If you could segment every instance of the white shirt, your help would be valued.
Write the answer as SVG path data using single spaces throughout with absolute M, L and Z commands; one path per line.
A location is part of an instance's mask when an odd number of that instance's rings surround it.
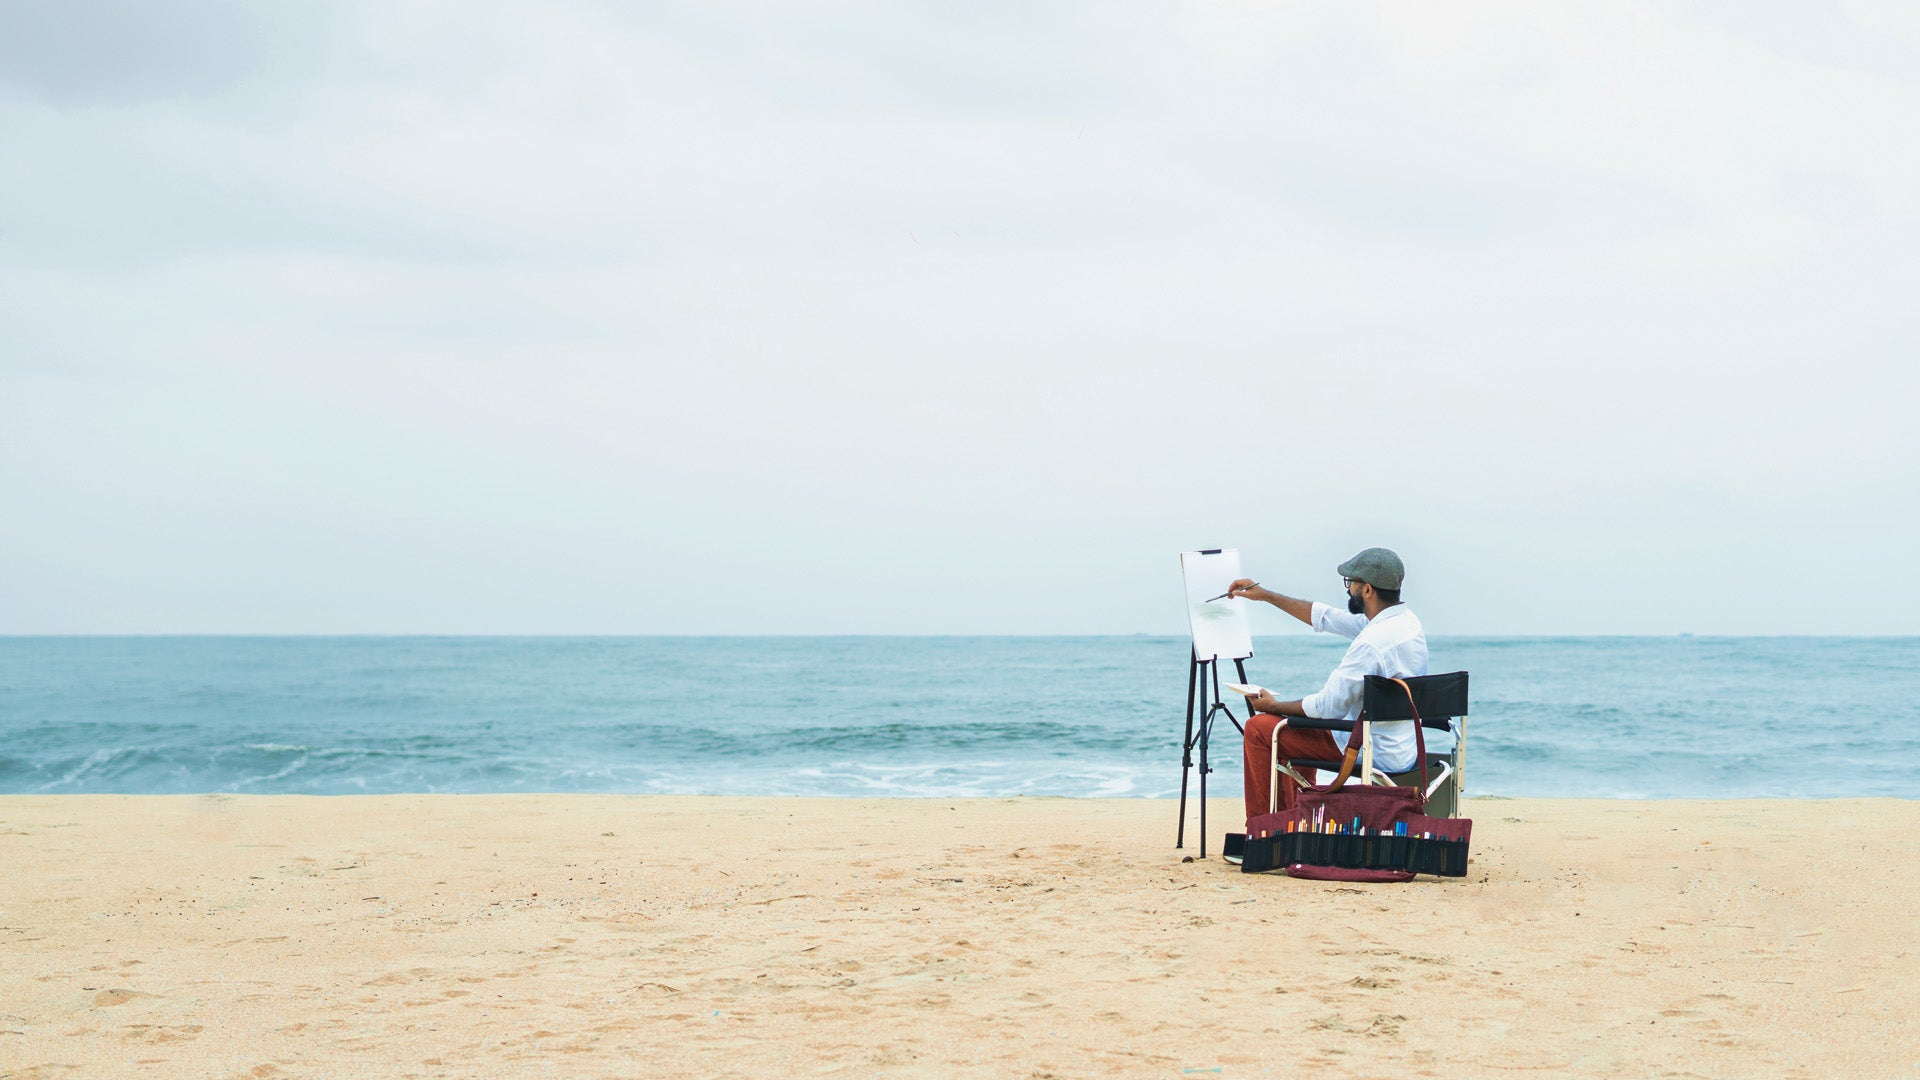
M 1373 620 L 1314 601 L 1311 611 L 1311 624 L 1314 631 L 1336 633 L 1352 639 L 1352 644 L 1321 690 L 1301 700 L 1302 709 L 1309 717 L 1355 721 L 1361 712 L 1364 676 L 1406 677 L 1428 675 L 1428 649 L 1422 624 L 1404 603 L 1382 610 Z M 1413 721 L 1373 723 L 1374 767 L 1385 772 L 1405 772 L 1417 767 L 1417 749 Z M 1342 747 L 1345 741 L 1339 733 L 1331 733 Z

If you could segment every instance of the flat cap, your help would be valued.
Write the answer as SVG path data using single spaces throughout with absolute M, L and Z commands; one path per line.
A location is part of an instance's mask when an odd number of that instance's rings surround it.
M 1374 547 L 1363 550 L 1339 566 L 1336 571 L 1343 577 L 1361 581 L 1373 585 L 1376 589 L 1397 590 L 1401 588 L 1404 580 L 1404 566 L 1399 556 L 1390 549 Z

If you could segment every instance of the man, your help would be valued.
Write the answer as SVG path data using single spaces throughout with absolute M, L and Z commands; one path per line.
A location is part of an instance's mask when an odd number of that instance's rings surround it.
M 1280 701 L 1267 692 L 1246 699 L 1254 712 L 1244 729 L 1244 801 L 1248 819 L 1268 813 L 1272 781 L 1270 754 L 1277 738 L 1280 757 L 1339 761 L 1345 748 L 1345 735 L 1337 743 L 1332 732 L 1287 726 L 1287 717 L 1356 720 L 1361 710 L 1364 676 L 1407 677 L 1428 673 L 1428 649 L 1421 623 L 1399 598 L 1405 570 L 1401 560 L 1392 550 L 1369 547 L 1338 567 L 1348 594 L 1347 611 L 1279 594 L 1244 579 L 1234 581 L 1229 594 L 1270 603 L 1319 631 L 1339 633 L 1353 642 L 1320 691 L 1298 700 Z M 1415 734 L 1411 720 L 1372 724 L 1375 768 L 1389 773 L 1407 771 L 1417 766 Z M 1282 773 L 1277 806 L 1283 811 L 1296 806 L 1298 785 Z M 1310 782 L 1318 779 L 1309 771 L 1303 773 Z

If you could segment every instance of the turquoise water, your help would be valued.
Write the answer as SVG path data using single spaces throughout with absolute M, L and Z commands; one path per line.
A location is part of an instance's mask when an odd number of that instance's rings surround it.
M 1187 639 L 1134 636 L 1053 638 L 320 638 L 286 637 L 0 638 L 0 793 L 197 793 L 562 792 L 953 796 L 1175 796 L 1186 695 Z M 1911 795 L 1917 787 L 1905 765 L 1920 755 L 1920 638 L 1433 638 L 1431 670 L 1473 672 L 1467 777 L 1471 794 L 1621 797 Z M 1323 635 L 1259 640 L 1247 675 L 1292 697 L 1316 689 L 1346 643 Z M 1210 793 L 1238 793 L 1238 735 L 1220 728 Z

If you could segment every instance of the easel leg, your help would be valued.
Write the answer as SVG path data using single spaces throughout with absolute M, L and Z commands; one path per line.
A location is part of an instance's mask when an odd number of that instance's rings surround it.
M 1223 713 L 1238 733 L 1244 734 L 1244 727 L 1222 700 L 1218 658 L 1203 662 L 1194 655 L 1190 660 L 1187 716 L 1183 747 L 1179 826 L 1175 848 L 1183 847 L 1190 773 L 1196 766 L 1199 774 L 1198 792 L 1200 840 L 1198 858 L 1206 858 L 1207 802 L 1208 775 L 1211 771 L 1210 754 L 1211 730 L 1217 716 Z M 1235 660 L 1236 668 L 1243 683 L 1246 678 L 1243 660 Z
M 1207 822 L 1207 775 L 1211 771 L 1209 754 L 1210 732 L 1214 717 L 1214 710 L 1210 704 L 1200 727 L 1200 746 L 1199 823 L 1200 833 L 1199 856 L 1203 860 L 1206 856 Z M 1203 694 L 1206 700 L 1218 702 L 1218 683 L 1217 660 L 1208 662 L 1203 681 L 1211 680 L 1211 689 Z
M 1176 849 L 1182 848 L 1184 841 L 1184 827 L 1187 802 L 1189 771 L 1192 765 L 1192 752 L 1194 744 L 1195 703 L 1196 683 L 1199 665 L 1197 658 L 1190 657 L 1189 685 L 1187 699 L 1186 727 L 1183 739 L 1182 764 L 1182 776 Z

